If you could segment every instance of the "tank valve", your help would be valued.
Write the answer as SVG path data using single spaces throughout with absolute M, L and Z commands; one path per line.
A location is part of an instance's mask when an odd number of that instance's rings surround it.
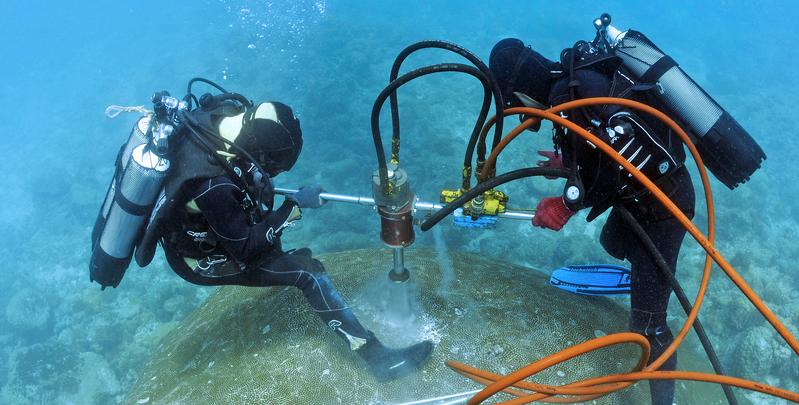
M 388 171 L 388 185 L 381 184 L 379 170 L 373 174 L 373 194 L 378 213 L 381 219 L 381 230 L 380 237 L 384 244 L 394 249 L 394 268 L 390 271 L 389 276 L 392 281 L 403 282 L 409 278 L 409 272 L 404 266 L 404 260 L 403 249 L 413 243 L 415 239 L 413 227 L 413 204 L 414 198 L 406 172 L 392 165 Z

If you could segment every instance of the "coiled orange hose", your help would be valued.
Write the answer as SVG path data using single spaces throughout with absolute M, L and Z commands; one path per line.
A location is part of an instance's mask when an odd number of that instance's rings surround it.
M 568 348 L 522 368 L 504 377 L 493 374 L 448 360 L 447 365 L 464 375 L 482 382 L 495 381 L 469 400 L 468 404 L 478 404 L 500 391 L 505 390 L 510 386 L 529 390 L 536 393 L 506 402 L 515 404 L 541 400 L 548 402 L 583 401 L 625 388 L 637 381 L 647 379 L 683 379 L 731 385 L 776 396 L 799 403 L 799 393 L 792 392 L 752 381 L 713 374 L 682 371 L 655 371 L 674 353 L 689 331 L 701 307 L 709 280 L 712 261 L 716 262 L 728 276 L 783 338 L 794 351 L 799 355 L 799 342 L 763 302 L 736 271 L 714 247 L 714 209 L 709 180 L 700 156 L 687 134 L 670 118 L 658 110 L 636 101 L 609 97 L 600 97 L 577 100 L 545 110 L 530 108 L 513 108 L 503 111 L 504 115 L 525 114 L 538 118 L 527 120 L 512 130 L 492 151 L 484 166 L 481 176 L 492 172 L 498 155 L 511 141 L 539 119 L 547 119 L 584 138 L 613 159 L 641 183 L 670 211 L 707 253 L 703 274 L 694 307 L 674 341 L 663 354 L 648 366 L 634 369 L 631 373 L 597 377 L 560 386 L 550 386 L 525 382 L 523 380 L 547 368 L 566 360 L 611 344 L 633 343 L 638 344 L 648 353 L 650 344 L 640 335 L 632 333 L 619 333 L 588 341 Z M 706 237 L 656 185 L 602 140 L 572 122 L 560 117 L 555 113 L 581 107 L 606 104 L 620 105 L 651 114 L 665 123 L 679 135 L 693 156 L 699 170 L 705 192 L 708 215 L 708 236 Z M 568 395 L 573 397 L 563 398 L 549 398 L 555 395 Z M 486 126 L 494 124 L 494 118 Z

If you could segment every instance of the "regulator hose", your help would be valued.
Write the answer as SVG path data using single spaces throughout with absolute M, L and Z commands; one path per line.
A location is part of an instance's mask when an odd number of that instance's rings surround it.
M 258 185 L 257 190 L 247 184 L 235 171 L 232 164 L 226 159 L 218 154 L 213 146 L 208 141 L 214 141 L 229 145 L 234 150 L 240 153 L 258 170 L 266 177 L 267 173 L 255 158 L 242 147 L 212 132 L 200 125 L 190 112 L 181 112 L 181 119 L 186 127 L 193 136 L 194 141 L 196 142 L 212 156 L 227 174 L 231 181 L 236 182 L 242 190 L 246 190 L 250 196 L 256 203 L 258 212 L 261 212 L 261 205 L 263 197 L 263 189 L 262 185 Z M 267 209 L 266 213 L 272 212 L 273 206 L 273 195 L 266 200 Z
M 214 82 L 210 80 L 204 78 L 197 77 L 190 79 L 187 85 L 187 95 L 183 98 L 188 104 L 188 109 L 191 110 L 192 108 L 192 100 L 198 104 L 196 97 L 192 94 L 192 87 L 195 82 L 200 82 L 205 83 L 213 87 L 218 90 L 222 93 L 228 93 L 228 91 L 221 86 Z

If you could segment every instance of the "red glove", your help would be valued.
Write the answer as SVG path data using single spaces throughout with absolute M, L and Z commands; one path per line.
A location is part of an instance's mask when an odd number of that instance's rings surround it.
M 553 151 L 538 151 L 538 155 L 542 156 L 547 158 L 547 160 L 540 160 L 537 162 L 537 166 L 542 167 L 558 169 L 559 168 L 563 168 L 562 156 L 557 154 Z M 557 179 L 557 177 L 545 176 L 548 179 Z
M 537 206 L 536 213 L 532 220 L 532 224 L 538 227 L 547 228 L 556 231 L 560 231 L 568 221 L 575 213 L 566 206 L 561 196 L 551 197 L 542 199 Z

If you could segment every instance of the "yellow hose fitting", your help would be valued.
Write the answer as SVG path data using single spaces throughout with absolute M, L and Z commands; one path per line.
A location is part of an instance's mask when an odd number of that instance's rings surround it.
M 483 199 L 482 214 L 493 215 L 497 215 L 506 211 L 506 207 L 509 197 L 504 193 L 500 191 L 492 189 L 483 193 Z
M 449 204 L 458 198 L 463 194 L 463 190 L 459 189 L 460 190 L 445 190 L 440 191 L 440 202 L 445 204 Z

